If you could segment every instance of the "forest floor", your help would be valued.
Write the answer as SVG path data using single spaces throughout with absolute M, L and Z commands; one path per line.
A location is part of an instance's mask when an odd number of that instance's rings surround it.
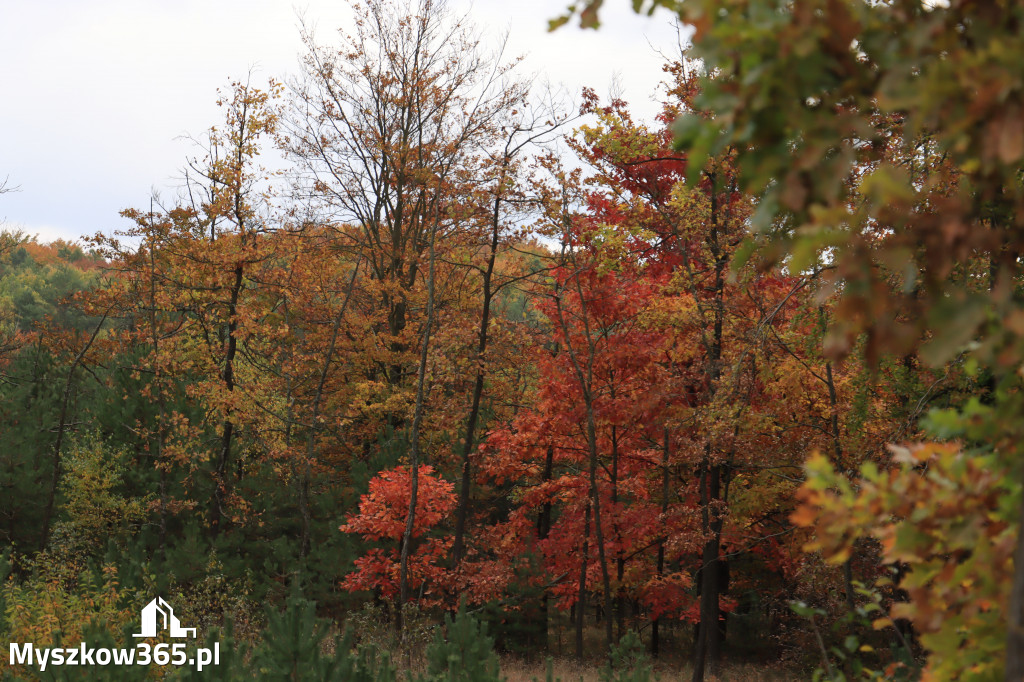
M 748 664 L 726 664 L 718 677 L 706 677 L 707 682 L 791 682 L 795 680 L 808 678 L 793 671 L 750 663 Z M 596 663 L 586 662 L 580 663 L 572 659 L 552 659 L 553 680 L 564 682 L 597 682 L 601 680 L 602 666 Z M 509 657 L 503 657 L 501 663 L 501 673 L 507 682 L 544 682 L 547 674 L 547 663 L 543 661 L 530 661 Z M 687 665 L 682 666 L 669 663 L 654 665 L 655 677 L 662 682 L 689 681 L 692 676 L 692 669 Z
M 557 619 L 553 619 L 546 655 L 521 642 L 517 653 L 499 652 L 501 678 L 509 682 L 601 682 L 605 673 L 606 660 L 601 654 L 604 641 L 603 629 L 591 624 L 584 629 L 583 645 L 584 661 L 579 661 L 572 655 L 571 634 Z M 403 647 L 396 646 L 391 623 L 380 620 L 379 613 L 370 608 L 362 613 L 350 614 L 350 626 L 360 633 L 360 643 L 388 652 L 400 672 L 400 679 L 412 679 L 426 667 L 425 650 L 436 634 L 436 624 L 429 619 L 414 615 L 409 619 L 406 632 L 408 639 Z M 706 676 L 706 682 L 792 682 L 811 678 L 811 673 L 793 661 L 780 662 L 778 652 L 765 649 L 742 649 L 733 644 L 732 660 L 726 660 L 717 676 Z M 643 659 L 651 663 L 655 680 L 662 682 L 690 682 L 693 673 L 688 652 L 693 649 L 687 628 L 666 628 L 663 641 L 663 657 L 651 662 L 645 653 Z M 324 645 L 329 648 L 333 638 L 328 638 Z M 548 659 L 552 676 L 548 677 Z
M 582 662 L 572 656 L 571 633 L 556 617 L 548 642 L 553 674 L 551 679 L 557 682 L 599 682 L 605 667 L 605 659 L 598 652 L 603 651 L 603 628 L 589 624 L 584 631 L 584 650 L 587 654 Z M 744 648 L 731 641 L 733 659 L 725 661 L 718 676 L 706 676 L 707 682 L 792 682 L 811 678 L 811 673 L 794 662 L 778 663 L 778 652 L 760 648 Z M 663 657 L 651 662 L 655 677 L 662 682 L 690 682 L 693 672 L 688 652 L 692 650 L 693 644 L 686 627 L 666 628 L 663 634 Z M 543 682 L 548 678 L 546 656 L 524 656 L 505 653 L 500 655 L 502 676 L 509 682 Z

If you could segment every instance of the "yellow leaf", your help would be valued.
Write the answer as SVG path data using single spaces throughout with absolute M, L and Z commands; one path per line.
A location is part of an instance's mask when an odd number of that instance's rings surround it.
M 849 559 L 852 553 L 852 548 L 848 546 L 842 548 L 830 556 L 826 558 L 827 563 L 837 565 L 844 563 Z
M 873 621 L 872 626 L 874 630 L 880 630 L 894 625 L 893 621 L 889 618 L 880 618 Z

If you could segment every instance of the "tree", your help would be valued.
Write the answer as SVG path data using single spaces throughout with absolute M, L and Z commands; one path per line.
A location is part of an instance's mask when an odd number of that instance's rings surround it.
M 10 506 L 0 512 L 5 521 L 5 536 L 12 542 L 40 548 L 46 547 L 54 520 L 64 467 L 62 455 L 95 385 L 79 371 L 97 359 L 93 343 L 104 325 L 104 310 L 95 311 L 94 317 L 79 309 L 73 300 L 104 284 L 95 269 L 101 263 L 64 242 L 41 244 L 19 232 L 4 232 L 0 234 L 0 380 L 4 385 L 2 411 L 8 442 L 3 459 L 3 486 L 13 491 L 31 492 L 26 498 L 12 493 Z M 37 416 L 30 419 L 21 413 L 30 410 Z
M 751 224 L 771 250 L 766 264 L 784 262 L 793 273 L 826 259 L 837 266 L 827 279 L 841 294 L 828 350 L 837 357 L 851 352 L 858 334 L 866 335 L 865 356 L 873 366 L 883 354 L 904 354 L 919 347 L 930 364 L 939 365 L 977 343 L 970 355 L 993 377 L 988 390 L 996 408 L 983 417 L 992 423 L 985 440 L 1013 473 L 1017 497 L 1024 474 L 1016 433 L 1020 410 L 1018 367 L 1022 358 L 1020 268 L 1024 190 L 1020 178 L 1024 147 L 1024 87 L 1011 66 L 1024 54 L 1021 8 L 952 0 L 948 3 L 803 0 L 785 5 L 754 0 L 722 8 L 720 3 L 655 1 L 648 7 L 667 6 L 696 28 L 692 56 L 703 60 L 707 75 L 699 105 L 710 117 L 688 116 L 678 124 L 679 139 L 694 161 L 734 148 L 741 186 L 759 196 L 759 209 Z M 1024 532 L 1018 535 L 1014 581 L 1006 596 L 1006 680 L 1024 676 Z M 587 2 L 580 12 L 584 23 L 594 26 L 600 2 Z M 1024 528 L 1024 502 L 1018 502 L 1018 518 L 1005 521 Z M 902 282 L 891 287 L 890 272 L 899 267 Z M 933 154 L 944 161 L 939 167 L 927 163 Z M 693 178 L 701 171 L 697 162 L 689 168 Z
M 709 165 L 699 183 L 685 183 L 686 158 L 672 150 L 668 124 L 696 93 L 694 75 L 673 64 L 671 98 L 657 127 L 634 123 L 624 102 L 601 107 L 590 94 L 586 106 L 594 121 L 579 129 L 573 148 L 594 171 L 584 186 L 577 174 L 555 172 L 558 187 L 547 197 L 549 231 L 564 246 L 548 286 L 535 286 L 537 308 L 546 318 L 550 336 L 536 352 L 537 392 L 509 425 L 488 434 L 483 471 L 496 483 L 513 479 L 520 502 L 497 533 L 519 538 L 514 552 L 539 552 L 558 608 L 575 608 L 579 655 L 586 598 L 592 593 L 603 599 L 608 639 L 622 637 L 628 618 L 642 614 L 656 623 L 669 617 L 701 623 L 705 667 L 715 667 L 725 613 L 735 606 L 728 583 L 757 584 L 755 575 L 727 577 L 731 559 L 776 568 L 792 563 L 793 548 L 778 538 L 793 534 L 786 521 L 793 485 L 772 479 L 778 469 L 795 468 L 808 443 L 825 442 L 814 432 L 831 433 L 815 422 L 830 406 L 804 396 L 814 378 L 803 358 L 779 372 L 781 339 L 806 338 L 806 321 L 796 315 L 813 279 L 761 275 L 748 266 L 731 283 L 727 278 L 751 205 L 750 198 L 735 190 L 728 157 Z M 725 178 L 722 188 L 711 181 L 716 171 Z M 689 594 L 696 581 L 699 597 Z
M 117 238 L 96 237 L 118 277 L 115 289 L 100 298 L 124 292 L 123 301 L 111 300 L 122 317 L 133 321 L 137 315 L 148 322 L 147 326 L 133 329 L 149 347 L 152 388 L 161 402 L 169 358 L 198 379 L 189 389 L 207 409 L 207 418 L 218 422 L 218 443 L 211 473 L 212 489 L 208 506 L 208 522 L 215 536 L 232 515 L 233 483 L 241 475 L 241 461 L 237 458 L 239 430 L 254 408 L 238 395 L 243 391 L 240 356 L 244 337 L 254 332 L 260 316 L 259 296 L 250 283 L 261 278 L 255 271 L 268 269 L 269 257 L 264 237 L 269 228 L 269 208 L 262 184 L 266 175 L 258 165 L 262 140 L 274 133 L 278 115 L 272 101 L 281 88 L 272 82 L 266 92 L 244 83 L 232 83 L 231 93 L 217 102 L 226 110 L 224 127 L 210 129 L 202 160 L 193 160 L 186 175 L 187 201 L 162 212 L 127 210 L 122 213 L 136 223 L 124 236 L 142 240 L 138 248 L 124 247 Z M 166 415 L 161 415 L 155 429 L 158 455 L 164 448 Z M 186 441 L 193 426 L 178 419 L 179 435 Z M 184 455 L 195 467 L 202 456 Z
M 451 538 L 425 538 L 414 551 L 406 551 L 410 544 L 406 536 L 420 538 L 440 524 L 455 506 L 454 485 L 435 476 L 432 466 L 422 465 L 416 473 L 418 480 L 415 513 L 409 513 L 412 502 L 412 467 L 406 467 L 380 472 L 371 480 L 368 492 L 361 497 L 358 514 L 351 514 L 341 528 L 342 532 L 358 534 L 371 541 L 390 541 L 394 546 L 389 549 L 372 549 L 355 562 L 356 570 L 344 578 L 343 585 L 348 590 L 378 590 L 382 596 L 396 599 L 396 610 L 401 610 L 409 588 L 420 588 L 427 596 L 427 602 L 438 600 L 430 594 L 439 592 L 437 586 L 429 587 L 431 581 L 437 583 L 443 569 L 441 564 L 450 546 Z
M 351 223 L 358 230 L 346 235 L 347 247 L 363 259 L 376 290 L 382 318 L 374 330 L 384 350 L 377 358 L 377 372 L 395 392 L 407 385 L 417 330 L 406 328 L 414 303 L 410 298 L 422 275 L 423 259 L 435 230 L 439 249 L 464 237 L 467 215 L 460 208 L 460 197 L 467 196 L 482 179 L 484 150 L 496 140 L 499 118 L 521 103 L 525 86 L 507 78 L 514 62 L 506 64 L 500 51 L 491 57 L 481 50 L 478 37 L 461 21 L 452 18 L 443 2 L 398 2 L 376 0 L 356 7 L 356 33 L 342 36 L 340 49 L 321 45 L 307 32 L 303 79 L 292 82 L 291 106 L 280 141 L 297 166 L 296 183 L 299 196 L 310 202 L 309 211 L 327 224 Z M 389 407 L 391 427 L 397 427 L 406 420 L 399 410 Z
M 541 202 L 525 188 L 533 171 L 531 159 L 524 160 L 533 145 L 541 144 L 551 139 L 568 118 L 555 109 L 554 105 L 546 107 L 547 111 L 529 108 L 522 102 L 523 111 L 512 110 L 502 129 L 508 131 L 499 153 L 492 155 L 492 181 L 480 193 L 479 199 L 486 227 L 484 232 L 483 265 L 470 265 L 480 274 L 481 290 L 480 318 L 474 357 L 476 368 L 471 399 L 461 451 L 461 475 L 452 556 L 456 568 L 464 556 L 466 527 L 470 508 L 471 456 L 475 448 L 488 364 L 487 352 L 491 334 L 492 305 L 503 288 L 534 276 L 538 272 L 529 272 L 502 278 L 496 275 L 500 247 L 506 242 L 506 249 L 513 248 L 510 242 L 523 236 L 506 223 L 530 216 L 530 207 Z
M 703 445 L 688 453 L 695 467 L 703 543 L 697 572 L 700 610 L 694 679 L 703 679 L 705 664 L 715 673 L 720 653 L 720 600 L 724 590 L 725 561 L 720 558 L 728 481 L 736 466 L 738 422 L 747 402 L 740 397 L 746 352 L 734 288 L 727 285 L 726 277 L 750 207 L 750 200 L 735 189 L 735 172 L 728 154 L 707 163 L 692 183 L 681 182 L 689 160 L 668 149 L 667 130 L 651 131 L 633 123 L 622 102 L 600 109 L 591 104 L 599 116 L 599 125 L 583 129 L 586 145 L 580 153 L 600 171 L 596 181 L 611 195 L 601 201 L 592 202 L 599 215 L 632 231 L 633 248 L 650 252 L 664 278 L 665 291 L 685 300 L 685 312 L 667 313 L 676 328 L 674 343 L 700 348 L 689 357 L 684 395 L 674 397 L 677 407 L 691 412 L 692 424 L 736 424 L 730 435 L 728 427 L 688 428 L 692 442 Z M 671 101 L 661 122 L 667 122 L 675 111 L 692 106 L 694 77 L 677 64 L 670 87 Z M 755 282 L 744 282 L 752 291 L 757 289 Z

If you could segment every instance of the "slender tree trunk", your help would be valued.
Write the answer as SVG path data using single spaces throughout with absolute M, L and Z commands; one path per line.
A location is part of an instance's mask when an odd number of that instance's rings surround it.
M 663 430 L 662 485 L 662 504 L 661 509 L 663 518 L 667 513 L 669 494 L 669 432 L 667 428 Z M 660 653 L 660 624 L 661 620 L 660 616 L 652 621 L 651 649 L 652 657 L 657 658 Z M 665 539 L 661 538 L 658 543 L 657 564 L 657 574 L 660 579 L 665 576 Z
M 284 444 L 286 449 L 290 451 L 296 419 L 295 414 L 295 397 L 293 389 L 293 375 L 285 370 L 292 357 L 292 351 L 288 349 L 278 367 L 278 371 L 285 379 L 285 403 L 286 407 L 284 425 Z M 291 482 L 296 488 L 296 497 L 300 512 L 300 517 L 305 521 L 305 512 L 303 506 L 301 477 L 299 473 L 300 462 L 298 456 L 293 456 L 289 458 L 291 465 Z M 289 301 L 286 295 L 282 303 L 283 315 L 283 320 L 286 327 L 291 327 L 291 321 Z M 302 543 L 300 535 L 300 556 L 302 556 Z
M 597 478 L 598 462 L 596 425 L 592 399 L 589 390 L 585 392 L 587 408 L 587 432 L 589 455 L 589 467 L 591 494 L 593 502 L 593 510 L 595 537 L 598 548 L 598 558 L 601 571 L 604 594 L 604 613 L 606 653 L 610 655 L 613 638 L 613 601 L 601 519 L 600 496 Z
M 163 553 L 166 546 L 168 493 L 167 488 L 167 471 L 162 465 L 162 457 L 164 438 L 164 425 L 166 418 L 166 406 L 162 383 L 162 374 L 160 370 L 159 347 L 159 331 L 157 326 L 155 292 L 156 288 L 155 267 L 155 241 L 150 241 L 150 321 L 151 341 L 153 352 L 153 381 L 156 387 L 156 397 L 158 405 L 158 414 L 155 462 L 159 472 L 159 497 L 160 501 L 159 518 L 159 546 Z M 152 228 L 153 205 L 151 199 L 150 212 L 150 227 Z
M 829 394 L 830 414 L 830 427 L 833 444 L 834 464 L 837 470 L 846 472 L 842 462 L 842 446 L 838 415 L 839 411 L 838 404 L 838 396 L 834 381 L 831 361 L 826 361 L 826 382 Z M 852 556 L 843 563 L 844 588 L 847 607 L 852 613 L 856 606 L 853 582 Z
M 581 318 L 587 345 L 586 365 L 581 364 L 577 353 L 569 339 L 569 331 L 562 308 L 560 291 L 556 291 L 555 300 L 559 324 L 567 339 L 566 347 L 583 396 L 586 418 L 586 429 L 590 491 L 593 507 L 595 537 L 598 547 L 598 559 L 602 577 L 606 649 L 606 653 L 610 655 L 613 638 L 613 600 L 601 519 L 600 498 L 597 476 L 599 466 L 593 389 L 594 385 L 593 369 L 596 353 L 595 343 L 589 324 L 582 287 L 577 276 L 575 284 L 581 307 Z
M 387 296 L 385 305 L 389 306 L 388 325 L 388 332 L 393 338 L 399 336 L 406 327 L 406 304 L 404 300 L 393 301 Z M 404 378 L 404 366 L 398 361 L 391 364 L 386 374 L 387 380 L 391 386 L 397 387 L 402 385 Z M 405 344 L 398 341 L 392 341 L 389 348 L 394 357 L 399 358 L 406 350 Z M 402 417 L 396 416 L 400 425 Z
M 164 425 L 166 418 L 166 407 L 162 381 L 162 374 L 159 354 L 160 346 L 159 330 L 157 322 L 156 295 L 156 267 L 155 262 L 156 244 L 153 220 L 154 212 L 152 197 L 148 219 L 149 235 L 149 311 L 150 341 L 152 349 L 151 367 L 158 411 L 156 430 L 155 452 L 152 460 L 159 473 L 158 491 L 159 495 L 159 529 L 158 544 L 162 552 L 166 545 L 168 496 L 167 485 L 167 473 L 162 464 L 162 455 L 164 440 Z
M 309 507 L 309 492 L 312 463 L 316 457 L 316 440 L 319 429 L 320 411 L 326 382 L 336 347 L 340 328 L 353 292 L 360 264 L 357 260 L 342 304 L 334 321 L 330 339 L 321 370 L 312 406 L 309 429 L 307 433 L 306 453 L 299 491 L 299 504 L 302 521 L 302 533 L 300 543 L 300 556 L 304 557 L 309 555 L 312 519 Z
M 578 661 L 583 662 L 584 652 L 583 633 L 585 618 L 587 565 L 588 564 L 591 511 L 591 502 L 589 498 L 585 510 L 584 533 L 581 551 L 580 568 L 575 616 L 575 656 Z
M 67 425 L 68 411 L 72 393 L 74 376 L 77 369 L 84 357 L 95 340 L 106 319 L 109 312 L 109 307 L 94 329 L 88 340 L 75 357 L 68 371 L 65 382 L 58 424 L 58 428 L 53 450 L 51 473 L 51 479 L 43 515 L 43 527 L 41 547 L 45 547 L 48 542 L 51 526 L 56 493 L 58 488 L 62 471 L 62 447 Z
M 545 540 L 549 536 L 551 525 L 551 518 L 552 506 L 550 502 L 545 502 L 538 515 L 537 526 L 538 540 Z M 549 599 L 548 590 L 544 589 L 541 598 L 540 617 L 543 624 L 543 630 L 542 651 L 548 651 L 548 645 Z M 542 477 L 542 483 L 550 482 L 553 472 L 553 457 L 554 449 L 553 445 L 548 445 Z
M 430 339 L 434 314 L 435 269 L 435 242 L 437 230 L 436 220 L 431 227 L 429 246 L 429 267 L 427 285 L 426 317 L 421 342 L 413 421 L 410 439 L 410 470 L 411 480 L 409 505 L 406 524 L 401 545 L 399 587 L 399 603 L 396 612 L 396 630 L 401 634 L 403 627 L 402 613 L 409 596 L 409 557 L 417 503 L 420 431 L 425 401 L 425 387 Z
M 832 364 L 831 361 L 826 361 L 826 382 L 829 395 L 831 436 L 833 441 L 834 465 L 839 469 L 844 470 L 842 463 L 842 453 L 841 438 L 838 417 L 838 397 L 833 376 Z
M 471 470 L 471 456 L 475 442 L 475 436 L 486 375 L 486 355 L 491 304 L 493 295 L 491 284 L 500 232 L 500 209 L 501 199 L 499 182 L 499 194 L 495 196 L 492 216 L 490 244 L 486 266 L 482 274 L 483 298 L 476 354 L 476 375 L 461 456 L 462 467 L 452 553 L 452 565 L 457 569 L 464 555 L 464 539 L 470 504 Z
M 699 574 L 700 586 L 700 622 L 698 626 L 693 681 L 703 682 L 706 668 L 713 676 L 717 672 L 721 648 L 721 634 L 719 628 L 721 577 L 720 543 L 722 523 L 720 505 L 721 464 L 713 462 L 710 442 L 700 469 L 700 486 L 702 529 L 706 537 Z M 723 350 L 725 273 L 728 257 L 720 241 L 719 209 L 715 173 L 709 173 L 710 188 L 710 213 L 711 227 L 708 246 L 714 259 L 714 275 L 712 312 L 713 334 L 710 342 L 705 341 L 707 352 L 707 372 L 710 388 L 706 403 L 713 402 L 721 372 L 720 366 Z
M 622 587 L 625 561 L 620 541 L 616 554 L 616 575 L 617 585 L 615 599 L 615 643 L 619 642 L 624 634 L 625 620 L 625 595 Z M 611 497 L 613 508 L 618 502 L 619 456 L 617 426 L 611 425 L 611 449 L 612 463 L 611 486 L 612 493 Z M 614 529 L 615 537 L 620 539 L 620 530 L 616 525 Z M 611 398 L 615 398 L 613 382 Z
M 210 514 L 211 528 L 215 536 L 220 532 L 225 513 L 226 501 L 231 488 L 228 470 L 235 428 L 230 407 L 226 413 L 222 426 L 222 434 L 219 454 L 214 479 L 213 503 Z M 237 351 L 237 309 L 244 276 L 244 266 L 240 261 L 235 267 L 228 308 L 227 337 L 222 376 L 225 388 L 229 393 L 234 391 L 235 386 L 234 369 L 234 361 Z
M 721 632 L 719 628 L 720 612 L 719 602 L 721 590 L 721 568 L 719 559 L 722 523 L 720 512 L 714 505 L 720 498 L 721 466 L 706 459 L 702 466 L 701 483 L 702 526 L 708 538 L 703 548 L 700 575 L 701 596 L 700 603 L 700 621 L 693 681 L 698 682 L 704 680 L 705 666 L 710 674 L 716 675 L 721 646 Z

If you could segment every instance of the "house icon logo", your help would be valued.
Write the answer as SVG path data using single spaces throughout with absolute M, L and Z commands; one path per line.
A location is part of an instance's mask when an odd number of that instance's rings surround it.
M 178 638 L 190 636 L 196 637 L 196 628 L 182 628 L 178 618 L 174 615 L 172 607 L 161 597 L 157 597 L 141 610 L 141 625 L 142 632 L 132 636 L 137 637 L 143 637 L 147 638 L 157 636 L 159 630 L 168 630 L 171 638 Z

